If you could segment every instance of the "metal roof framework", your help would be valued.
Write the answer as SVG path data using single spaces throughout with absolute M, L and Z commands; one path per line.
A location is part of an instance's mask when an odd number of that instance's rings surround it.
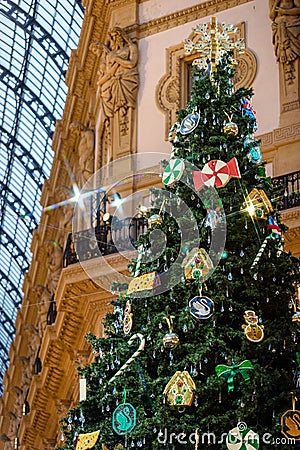
M 9 365 L 8 352 L 15 335 L 14 325 L 17 312 L 21 305 L 23 277 L 29 266 L 31 259 L 30 248 L 32 232 L 38 225 L 41 213 L 40 198 L 44 180 L 49 177 L 53 159 L 52 140 L 56 120 L 62 117 L 67 90 L 64 80 L 71 51 L 77 47 L 82 24 L 84 11 L 80 0 L 1 0 L 0 5 L 0 185 L 0 381 Z

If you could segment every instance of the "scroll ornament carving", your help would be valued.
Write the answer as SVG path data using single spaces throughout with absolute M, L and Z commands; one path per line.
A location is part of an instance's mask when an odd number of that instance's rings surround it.
M 160 80 L 156 90 L 156 96 L 157 104 L 166 116 L 166 120 L 165 137 L 167 138 L 170 128 L 177 118 L 176 111 L 185 105 L 186 95 L 184 91 L 187 87 L 184 78 L 184 65 L 190 61 L 185 58 L 184 44 L 183 43 L 167 49 L 167 59 L 168 63 L 167 72 Z M 234 83 L 236 89 L 243 87 L 250 87 L 252 84 L 257 72 L 257 61 L 255 55 L 246 47 L 243 52 L 238 54 L 235 58 L 237 62 Z M 236 38 L 245 38 L 245 24 L 241 23 L 236 27 L 238 30 L 236 34 Z M 199 40 L 199 36 L 192 34 L 189 39 L 195 44 Z
M 286 81 L 290 84 L 294 82 L 295 77 L 294 73 L 295 69 L 294 65 L 294 61 L 299 58 L 300 54 L 300 0 L 269 0 L 270 10 L 270 17 L 273 22 L 272 27 L 274 48 L 277 61 L 283 64 Z

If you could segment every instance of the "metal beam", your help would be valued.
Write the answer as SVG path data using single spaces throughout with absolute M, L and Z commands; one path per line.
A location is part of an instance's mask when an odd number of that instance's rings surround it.
M 30 231 L 31 232 L 34 228 L 30 227 L 27 223 L 25 219 L 25 217 L 21 217 L 20 213 L 15 206 L 15 203 L 22 205 L 25 214 L 22 216 L 26 216 L 30 217 L 31 221 L 33 221 L 36 228 L 38 226 L 38 222 L 37 221 L 32 214 L 32 213 L 22 201 L 19 197 L 16 196 L 11 189 L 3 183 L 0 182 L 0 186 L 1 190 L 5 190 L 5 192 L 10 194 L 14 199 L 14 202 L 9 201 L 7 198 L 7 194 L 6 193 L 5 203 L 6 203 L 11 207 L 18 217 L 23 218 L 23 220 L 26 226 Z
M 2 0 L 0 3 L 8 5 L 0 7 L 0 12 L 4 14 L 8 18 L 33 38 L 44 50 L 54 62 L 62 74 L 65 74 L 66 68 L 62 67 L 62 64 L 67 66 L 69 58 L 67 54 L 55 40 L 51 34 L 33 17 L 21 8 L 11 0 Z M 62 61 L 57 60 L 57 57 L 61 57 Z
M 4 289 L 6 293 L 10 296 L 16 308 L 18 308 L 20 305 L 22 301 L 22 296 L 20 291 L 19 290 L 6 274 L 0 269 L 0 279 L 2 282 L 3 278 L 7 283 L 5 288 L 2 283 L 2 289 Z M 12 296 L 12 292 L 15 292 L 19 298 L 21 300 L 20 301 L 16 303 L 16 301 Z M 7 285 L 9 285 L 9 288 L 7 288 Z
M 29 262 L 24 252 L 17 244 L 14 239 L 13 240 L 1 225 L 0 226 L 0 243 L 5 245 L 5 247 L 13 257 L 22 271 L 26 271 L 27 270 L 29 266 Z M 24 265 L 18 259 L 20 255 L 25 261 L 28 267 L 24 267 Z M 14 247 L 15 251 L 10 251 L 8 247 L 9 245 Z
M 25 103 L 32 112 L 40 121 L 44 127 L 50 137 L 52 137 L 53 133 L 51 129 L 51 124 L 54 127 L 56 119 L 54 116 L 43 103 L 37 95 L 23 82 L 11 72 L 6 68 L 0 64 L 0 80 L 5 86 L 13 91 L 16 95 L 20 96 L 21 100 Z M 33 106 L 34 104 L 38 107 L 42 108 L 43 113 L 39 114 Z M 51 122 L 50 126 L 45 120 L 46 116 Z M 24 93 L 26 94 L 27 100 L 22 95 Z
M 15 145 L 20 152 L 14 152 L 14 156 L 19 160 L 26 170 L 32 179 L 37 185 L 37 186 L 41 191 L 43 183 L 39 181 L 41 173 L 44 179 L 48 178 L 47 177 L 41 166 L 37 162 L 31 153 L 18 141 L 16 137 L 12 135 L 5 129 L 0 125 L 0 136 L 3 134 L 7 135 L 7 142 L 5 142 L 0 138 L 0 141 L 4 143 L 2 144 L 8 148 L 11 144 Z M 29 167 L 32 165 L 33 169 Z

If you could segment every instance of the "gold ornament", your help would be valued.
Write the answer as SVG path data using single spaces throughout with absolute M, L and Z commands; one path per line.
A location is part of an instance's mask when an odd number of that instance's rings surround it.
M 245 311 L 244 318 L 247 325 L 242 325 L 242 327 L 246 336 L 249 341 L 254 342 L 260 342 L 263 340 L 264 336 L 264 330 L 263 332 L 264 326 L 262 325 L 258 325 L 258 316 L 256 316 L 255 312 L 251 310 L 247 310 L 249 311 Z
M 238 133 L 238 128 L 237 124 L 232 121 L 232 119 L 233 115 L 229 116 L 225 110 L 224 112 L 228 118 L 229 122 L 225 124 L 224 128 L 224 132 L 229 135 L 236 136 Z
M 173 376 L 164 389 L 163 394 L 166 395 L 168 403 L 173 406 L 180 407 L 191 406 L 194 398 L 194 390 L 196 389 L 196 385 L 190 375 L 187 371 L 177 371 Z
M 151 216 L 148 219 L 148 227 L 150 228 L 155 225 L 159 225 L 161 224 L 163 220 L 161 216 L 159 214 L 155 214 Z
M 238 133 L 238 127 L 236 123 L 229 121 L 231 122 L 226 123 L 224 127 L 224 132 L 229 135 L 236 136 Z
M 97 430 L 97 431 L 89 433 L 81 434 L 79 434 L 76 441 L 75 450 L 85 450 L 92 449 L 96 443 L 98 439 L 101 430 Z
M 184 268 L 184 275 L 187 280 L 196 280 L 194 279 L 202 280 L 208 275 L 211 269 L 213 269 L 213 264 L 210 258 L 205 249 L 201 248 L 193 248 L 187 255 L 184 259 L 182 263 L 182 267 Z
M 147 290 L 151 290 L 160 285 L 160 280 L 159 275 L 155 272 L 151 272 L 139 276 L 132 279 L 129 284 L 127 292 L 127 294 L 131 294 L 135 292 L 138 292 Z
M 261 189 L 254 188 L 246 198 L 245 201 L 246 205 L 246 209 L 250 215 L 256 219 L 266 220 L 270 212 L 274 211 L 273 210 L 271 203 L 264 191 Z
M 175 316 L 171 316 L 168 318 L 169 317 L 164 317 L 165 321 L 166 320 L 169 327 L 169 333 L 166 334 L 163 338 L 163 344 L 165 348 L 171 349 L 175 347 L 179 342 L 179 340 L 178 336 L 174 333 L 173 332 L 173 318 L 175 318 Z
M 234 33 L 238 30 L 232 26 L 234 25 L 226 25 L 225 23 L 219 24 L 216 17 L 212 17 L 211 24 L 203 23 L 205 24 L 199 24 L 193 31 L 201 36 L 198 42 L 194 43 L 191 39 L 186 39 L 184 47 L 187 55 L 191 54 L 194 52 L 201 57 L 193 60 L 192 64 L 204 69 L 208 69 L 208 60 L 210 63 L 212 72 L 216 71 L 216 66 L 224 53 L 235 49 L 239 52 L 243 50 L 245 46 L 243 38 L 239 38 L 234 42 L 229 39 L 229 32 Z M 232 59 L 232 65 L 236 62 Z
M 300 440 L 300 411 L 295 409 L 295 403 L 297 399 L 297 398 L 293 392 L 292 393 L 292 410 L 287 410 L 281 417 L 281 432 L 285 437 L 289 439 Z
M 130 301 L 131 300 L 127 300 L 126 305 L 124 312 L 123 329 L 125 335 L 128 335 L 131 331 L 133 324 L 133 318 L 132 307 Z

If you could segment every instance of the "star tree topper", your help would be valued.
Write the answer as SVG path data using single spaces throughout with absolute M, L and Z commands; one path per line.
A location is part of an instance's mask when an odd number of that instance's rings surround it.
M 216 66 L 224 53 L 235 49 L 240 52 L 245 48 L 244 39 L 240 38 L 234 42 L 230 38 L 228 33 L 234 33 L 238 30 L 230 24 L 228 25 L 224 23 L 219 24 L 216 17 L 212 17 L 210 25 L 206 23 L 200 24 L 193 31 L 201 36 L 199 41 L 195 43 L 190 39 L 186 39 L 184 47 L 187 55 L 191 54 L 195 51 L 200 57 L 192 61 L 192 65 L 196 65 L 200 68 L 207 70 L 209 67 L 208 63 L 211 63 L 211 72 L 216 71 Z

